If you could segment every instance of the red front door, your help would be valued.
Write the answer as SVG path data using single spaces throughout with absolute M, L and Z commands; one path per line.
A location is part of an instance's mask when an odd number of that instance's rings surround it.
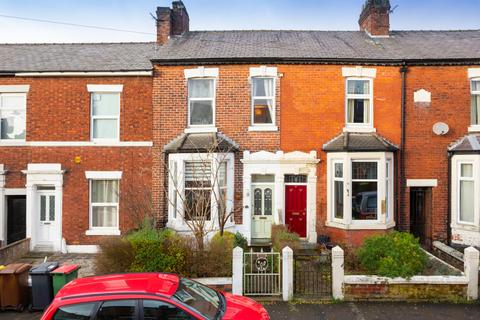
M 285 196 L 286 202 L 285 204 L 286 210 L 285 214 L 286 224 L 288 226 L 289 230 L 298 234 L 305 239 L 307 231 L 306 200 L 306 195 L 307 187 L 302 185 L 286 185 Z

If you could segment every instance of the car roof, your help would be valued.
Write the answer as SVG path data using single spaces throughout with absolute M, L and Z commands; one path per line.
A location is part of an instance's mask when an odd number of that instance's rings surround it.
M 71 282 L 61 289 L 56 296 L 56 299 L 70 298 L 88 295 L 97 295 L 120 294 L 124 293 L 131 294 L 155 294 L 170 297 L 176 292 L 180 278 L 176 274 L 156 273 L 134 273 L 132 274 L 117 274 L 101 276 L 96 276 L 77 279 Z

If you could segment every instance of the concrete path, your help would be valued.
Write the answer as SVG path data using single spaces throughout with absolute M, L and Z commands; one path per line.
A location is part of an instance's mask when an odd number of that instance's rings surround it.
M 448 319 L 458 320 L 469 319 L 476 320 L 480 319 L 480 304 L 441 304 L 413 303 L 375 303 L 344 303 L 322 304 L 302 304 L 270 303 L 265 306 L 269 312 L 272 320 L 293 319 L 309 320 L 311 319 L 334 320 L 372 320 L 376 319 L 383 320 L 387 319 L 392 320 L 450 320 Z M 0 313 L 0 320 L 36 320 L 40 319 L 40 313 L 32 314 L 26 312 L 22 314 L 14 313 Z

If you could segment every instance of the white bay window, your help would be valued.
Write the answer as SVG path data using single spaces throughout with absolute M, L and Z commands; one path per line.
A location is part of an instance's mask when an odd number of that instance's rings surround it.
M 362 153 L 328 153 L 328 160 L 328 213 L 327 225 L 345 229 L 386 229 L 394 226 L 393 215 L 393 160 L 393 154 L 386 152 Z
M 234 157 L 233 153 L 173 153 L 169 155 L 169 163 L 168 174 L 169 178 L 168 187 L 168 225 L 176 230 L 183 231 L 188 230 L 185 220 L 201 219 L 207 221 L 211 227 L 218 227 L 218 220 L 219 214 L 225 217 L 232 212 L 233 208 L 234 176 Z M 233 219 L 229 219 L 229 223 L 233 222 Z
M 451 216 L 452 242 L 467 245 L 480 245 L 480 169 L 480 155 L 476 154 L 454 154 L 451 163 L 452 180 L 451 187 Z

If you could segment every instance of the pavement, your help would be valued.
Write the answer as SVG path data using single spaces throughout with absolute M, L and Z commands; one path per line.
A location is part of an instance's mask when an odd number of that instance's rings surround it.
M 279 303 L 272 302 L 264 304 L 273 320 L 292 319 L 311 320 L 309 319 L 336 320 L 369 320 L 373 319 L 390 320 L 413 320 L 417 319 L 426 320 L 446 320 L 451 319 L 458 320 L 469 319 L 476 320 L 480 319 L 480 304 L 448 304 L 440 303 L 436 304 L 426 303 L 361 302 L 349 303 L 327 303 L 321 304 Z M 6 312 L 0 314 L 0 319 L 11 320 L 36 320 L 40 319 L 41 313 L 18 313 Z

